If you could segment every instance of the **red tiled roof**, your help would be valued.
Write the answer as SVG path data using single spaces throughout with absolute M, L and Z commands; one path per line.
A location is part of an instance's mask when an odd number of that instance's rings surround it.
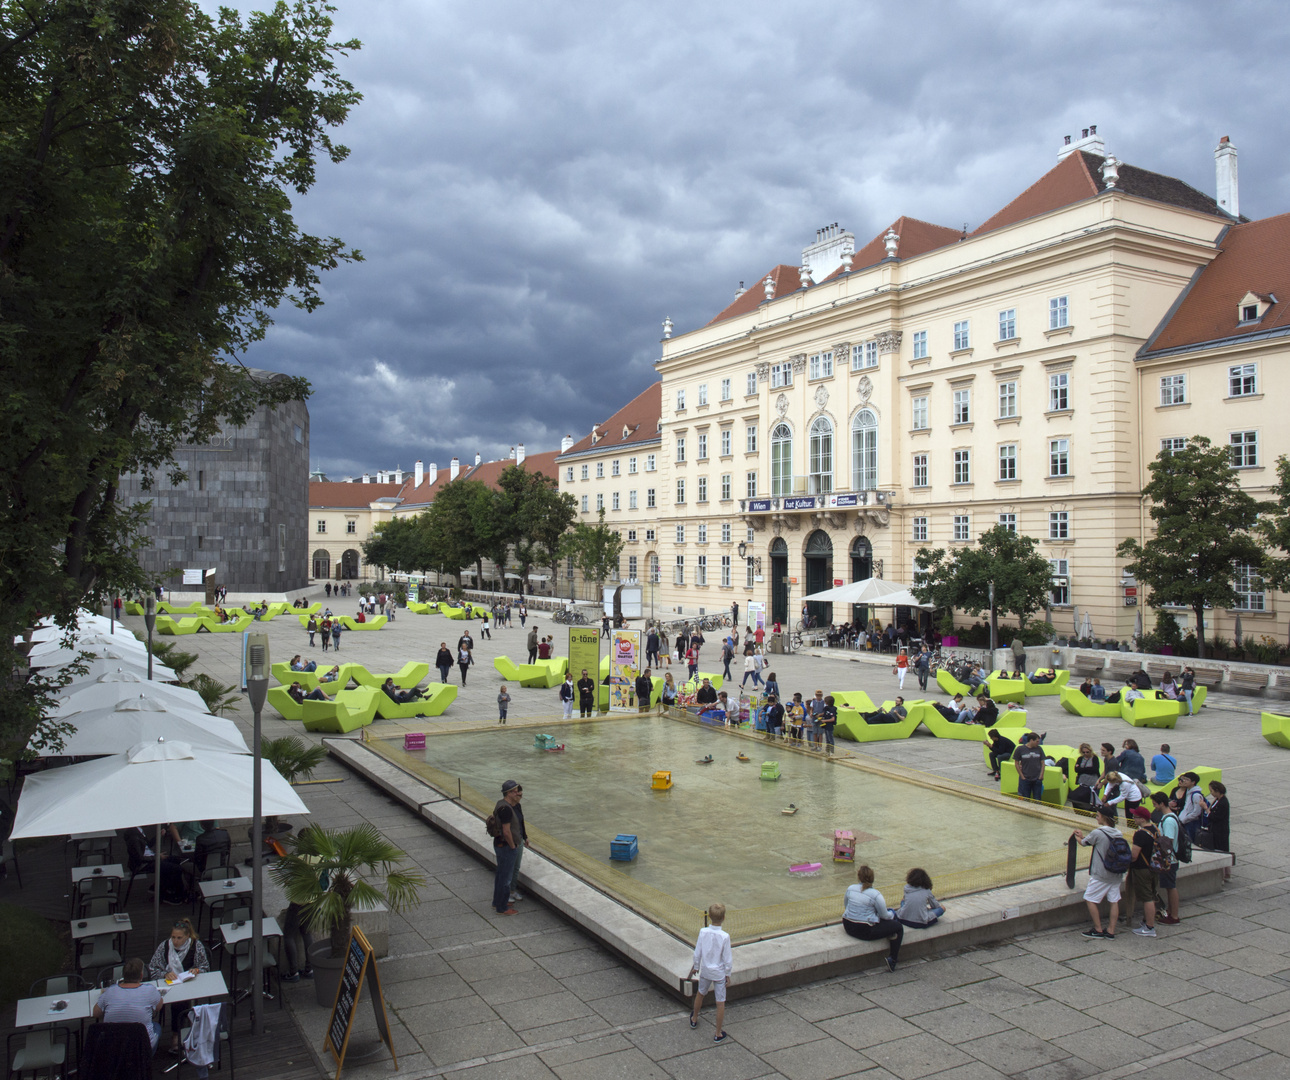
M 363 483 L 329 482 L 311 481 L 309 485 L 310 507 L 330 507 L 367 508 L 371 502 L 384 497 L 398 497 L 405 485 L 395 483 Z
M 506 468 L 515 464 L 514 459 L 508 458 L 488 462 L 484 462 L 465 471 L 460 478 L 483 482 L 489 487 L 497 489 L 500 476 Z M 539 454 L 527 455 L 522 466 L 530 473 L 539 473 L 553 480 L 558 480 L 558 470 L 556 464 L 557 452 L 549 452 Z
M 418 487 L 415 483 L 415 474 L 408 476 L 402 489 L 402 493 L 404 500 L 404 509 L 408 506 L 427 506 L 432 503 L 435 496 L 449 481 L 449 469 L 437 469 L 437 475 L 432 483 L 428 473 L 424 474 L 422 482 Z
M 852 272 L 875 265 L 888 257 L 884 238 L 889 231 L 893 231 L 898 235 L 896 258 L 904 259 L 913 257 L 959 241 L 964 237 L 961 230 L 938 225 L 903 215 L 893 222 L 854 254 L 852 261 Z M 825 280 L 831 280 L 844 274 L 845 270 L 840 267 Z
M 1149 353 L 1233 337 L 1290 327 L 1290 213 L 1232 226 L 1218 245 L 1219 255 L 1204 268 L 1154 340 L 1149 343 Z M 1257 323 L 1238 324 L 1240 300 L 1250 292 L 1278 299 Z
M 562 454 L 554 455 L 557 460 L 565 454 L 573 455 L 592 450 L 607 452 L 616 448 L 659 439 L 658 427 L 661 416 L 661 382 L 655 381 L 607 420 L 593 426 L 593 431 Z M 595 432 L 600 432 L 600 438 L 593 442 Z
M 774 291 L 772 299 L 792 293 L 801 287 L 800 268 L 780 263 L 771 269 L 767 275 L 762 275 L 754 284 L 710 321 L 708 325 L 712 325 L 718 322 L 754 311 L 766 298 L 763 283 L 768 275 L 774 282 Z

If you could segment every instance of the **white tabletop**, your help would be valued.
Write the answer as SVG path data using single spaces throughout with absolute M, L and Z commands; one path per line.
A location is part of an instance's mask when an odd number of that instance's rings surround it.
M 222 996 L 228 993 L 228 989 L 222 973 L 215 971 L 200 974 L 188 981 L 167 986 L 163 979 L 155 981 L 167 1004 L 172 1004 Z
M 211 881 L 199 882 L 199 888 L 206 903 L 210 902 L 224 896 L 230 896 L 250 892 L 252 888 L 252 881 L 247 878 L 236 876 L 231 878 L 222 878 Z M 233 885 L 227 885 L 230 880 Z
M 110 831 L 105 831 L 74 833 L 70 835 L 69 840 L 75 842 L 97 839 L 111 839 L 116 837 L 116 832 Z
M 91 991 L 76 991 L 63 994 L 23 999 L 17 1001 L 15 1027 L 24 1028 L 70 1020 L 79 1020 L 87 1018 L 91 1015 L 92 1006 L 90 1001 Z M 67 1007 L 60 1011 L 51 1011 L 51 1006 L 60 1001 L 67 1001 Z M 93 992 L 96 998 L 98 992 Z
M 248 920 L 240 926 L 236 923 L 222 923 L 219 928 L 226 944 L 230 946 L 242 941 L 250 940 L 253 929 L 252 923 Z M 275 918 L 267 917 L 261 919 L 262 937 L 281 936 L 282 932 Z
M 123 867 L 119 864 L 110 864 L 105 866 L 91 867 L 76 867 L 71 870 L 71 881 L 75 884 L 87 879 L 91 880 L 100 878 L 109 879 L 114 878 L 120 880 L 124 875 Z
M 107 915 L 71 921 L 71 937 L 75 940 L 98 935 L 113 934 L 132 930 L 132 923 L 128 913 L 119 922 L 116 915 Z

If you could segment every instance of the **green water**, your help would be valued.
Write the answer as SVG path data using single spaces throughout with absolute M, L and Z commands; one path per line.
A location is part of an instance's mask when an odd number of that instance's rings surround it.
M 504 779 L 517 779 L 524 788 L 523 805 L 527 821 L 611 867 L 702 909 L 715 900 L 740 908 L 837 895 L 856 879 L 853 865 L 832 863 L 833 830 L 846 828 L 857 835 L 857 860 L 875 868 L 878 887 L 894 900 L 909 868 L 921 865 L 933 877 L 1064 847 L 1070 828 L 1026 813 L 824 761 L 818 756 L 792 752 L 716 730 L 660 717 L 629 718 L 554 725 L 545 729 L 567 748 L 562 754 L 536 750 L 533 727 L 429 735 L 422 759 L 488 795 L 497 794 Z M 631 863 L 609 860 L 610 843 L 617 833 L 637 834 L 640 855 Z M 761 761 L 775 756 L 783 773 L 778 781 L 760 780 Z M 651 790 L 653 772 L 671 770 L 674 786 L 668 791 Z M 788 872 L 791 864 L 822 862 L 821 871 L 809 876 Z M 800 809 L 791 817 L 780 813 L 790 802 Z M 708 766 L 695 762 L 710 753 L 715 761 Z M 744 764 L 735 758 L 740 750 L 753 760 Z M 971 742 L 963 750 L 980 753 Z

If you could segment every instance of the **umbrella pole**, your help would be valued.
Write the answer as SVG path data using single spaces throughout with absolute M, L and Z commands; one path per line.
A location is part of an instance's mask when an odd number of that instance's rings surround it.
M 154 942 L 159 940 L 160 926 L 160 896 L 161 892 L 160 879 L 162 824 L 157 823 L 154 847 L 154 938 Z

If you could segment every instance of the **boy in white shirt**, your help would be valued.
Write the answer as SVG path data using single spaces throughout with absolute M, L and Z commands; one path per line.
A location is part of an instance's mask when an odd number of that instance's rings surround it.
M 707 910 L 711 925 L 700 930 L 696 944 L 690 979 L 698 976 L 696 993 L 690 1019 L 690 1028 L 696 1028 L 703 1001 L 709 989 L 713 990 L 716 1003 L 716 1031 L 713 1042 L 723 1042 L 728 1038 L 723 1028 L 726 994 L 732 968 L 732 955 L 730 937 L 722 928 L 725 914 L 725 905 L 716 902 Z

